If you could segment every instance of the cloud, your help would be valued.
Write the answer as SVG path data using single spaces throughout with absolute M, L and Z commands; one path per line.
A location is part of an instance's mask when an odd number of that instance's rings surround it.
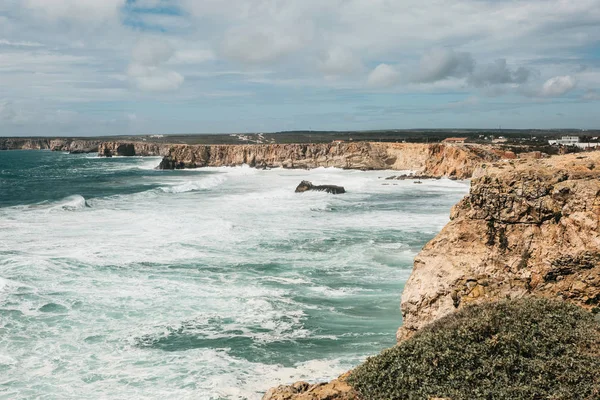
M 184 77 L 177 72 L 161 67 L 172 58 L 175 52 L 172 46 L 166 41 L 159 38 L 146 38 L 139 41 L 134 48 L 132 54 L 132 61 L 128 67 L 127 74 L 136 87 L 143 91 L 169 91 L 177 89 L 181 86 L 184 81 Z
M 584 94 L 582 97 L 583 100 L 589 101 L 593 101 L 600 100 L 600 93 L 593 89 L 588 89 Z
M 0 39 L 0 46 L 22 47 L 43 47 L 44 45 L 40 43 L 36 42 L 26 41 L 11 41 L 4 39 Z
M 210 61 L 213 61 L 217 59 L 213 51 L 208 49 L 189 49 L 185 50 L 177 50 L 173 56 L 169 59 L 168 63 L 171 64 L 181 65 L 182 64 L 199 64 Z
M 347 49 L 339 47 L 331 49 L 321 56 L 318 62 L 318 68 L 327 76 L 339 76 L 356 74 L 364 70 L 364 65 L 360 59 Z
M 470 74 L 473 70 L 475 63 L 470 53 L 464 52 L 459 52 L 449 49 L 434 49 L 422 56 L 420 63 L 419 70 L 416 75 L 415 81 L 420 82 L 434 82 L 451 77 L 464 77 Z
M 246 64 L 263 64 L 277 61 L 282 58 L 303 47 L 306 42 L 312 37 L 312 28 L 310 24 L 303 26 L 290 26 L 284 29 L 279 29 L 274 26 L 245 26 L 233 28 L 226 32 L 220 46 L 221 53 L 226 57 L 232 60 Z
M 475 68 L 472 74 L 469 78 L 469 83 L 477 87 L 500 84 L 522 84 L 528 81 L 531 74 L 530 70 L 524 67 L 520 67 L 513 71 L 509 68 L 505 59 L 497 59 L 495 62 Z
M 126 0 L 22 0 L 22 6 L 30 11 L 35 17 L 56 22 L 62 20 L 68 20 L 80 23 L 88 23 L 94 21 L 103 21 L 117 18 L 122 7 L 126 4 Z
M 400 76 L 399 72 L 394 67 L 387 64 L 379 64 L 369 75 L 367 81 L 368 86 L 376 88 L 387 88 L 393 86 L 399 82 Z
M 6 101 L 0 101 L 0 121 L 9 122 L 14 122 L 17 118 L 17 114 L 11 102 L 4 100 Z
M 558 76 L 548 79 L 543 85 L 539 93 L 540 96 L 545 97 L 557 97 L 565 94 L 575 88 L 576 84 L 576 79 L 568 75 L 563 76 Z

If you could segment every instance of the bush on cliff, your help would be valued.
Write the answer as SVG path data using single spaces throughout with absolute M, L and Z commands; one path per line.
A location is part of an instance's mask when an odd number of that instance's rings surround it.
M 536 299 L 522 299 L 467 307 L 430 325 L 408 340 L 369 359 L 352 373 L 348 381 L 365 399 L 427 399 L 438 397 L 455 400 L 468 399 L 492 399 L 497 400 L 534 399 L 600 399 L 600 324 L 589 312 L 564 302 Z

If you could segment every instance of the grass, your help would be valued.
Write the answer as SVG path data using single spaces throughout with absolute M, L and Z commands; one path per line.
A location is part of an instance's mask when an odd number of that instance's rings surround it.
M 593 315 L 578 307 L 563 302 L 541 299 L 521 299 L 467 307 L 426 327 L 410 339 L 369 359 L 353 371 L 348 381 L 364 399 L 428 399 L 437 397 L 455 400 L 470 399 L 517 400 L 522 399 L 583 400 L 600 399 L 600 324 Z

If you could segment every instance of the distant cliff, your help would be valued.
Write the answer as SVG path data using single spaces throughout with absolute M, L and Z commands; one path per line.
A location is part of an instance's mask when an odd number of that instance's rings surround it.
M 0 138 L 0 150 L 41 150 L 64 151 L 72 153 L 88 153 L 97 152 L 101 141 L 97 140 L 63 139 L 37 138 Z
M 11 138 L 0 138 L 0 149 L 44 149 L 74 153 L 86 153 L 97 152 L 99 156 L 109 157 L 116 156 L 163 156 L 159 169 L 173 169 L 247 165 L 258 168 L 270 168 L 275 167 L 305 169 L 321 167 L 332 167 L 348 169 L 379 170 L 413 170 L 420 174 L 438 177 L 444 176 L 461 179 L 470 178 L 475 169 L 481 164 L 496 161 L 503 157 L 503 153 L 488 146 L 474 145 L 395 143 L 354 142 L 307 144 L 212 145 L 194 145 L 155 143 L 142 141 L 108 141 L 77 139 Z
M 0 138 L 0 150 L 45 150 L 50 149 L 50 139 L 42 139 L 20 138 Z
M 498 160 L 499 156 L 490 149 L 482 146 L 430 144 L 386 143 L 353 142 L 349 143 L 241 145 L 180 145 L 160 146 L 156 149 L 145 148 L 156 154 L 166 154 L 159 168 L 166 169 L 195 168 L 199 167 L 238 166 L 244 164 L 259 168 L 281 167 L 286 168 L 302 168 L 333 167 L 349 169 L 381 170 L 385 169 L 402 170 L 414 170 L 422 174 L 453 177 L 461 179 L 469 178 L 477 166 L 483 163 Z M 114 153 L 115 143 L 107 150 L 108 154 Z

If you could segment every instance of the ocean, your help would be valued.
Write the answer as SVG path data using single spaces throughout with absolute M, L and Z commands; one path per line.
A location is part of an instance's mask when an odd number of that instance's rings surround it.
M 154 170 L 161 158 L 101 158 L 88 154 L 74 155 L 45 151 L 0 151 L 0 399 L 259 399 L 269 387 L 300 380 L 329 380 L 395 343 L 395 331 L 401 324 L 400 295 L 411 271 L 414 255 L 447 224 L 450 207 L 468 192 L 468 181 L 428 180 L 421 184 L 383 179 L 400 171 L 359 171 L 320 168 L 312 170 L 259 170 L 245 167 L 168 171 Z M 319 192 L 293 193 L 300 180 L 345 186 L 347 194 L 335 195 Z

